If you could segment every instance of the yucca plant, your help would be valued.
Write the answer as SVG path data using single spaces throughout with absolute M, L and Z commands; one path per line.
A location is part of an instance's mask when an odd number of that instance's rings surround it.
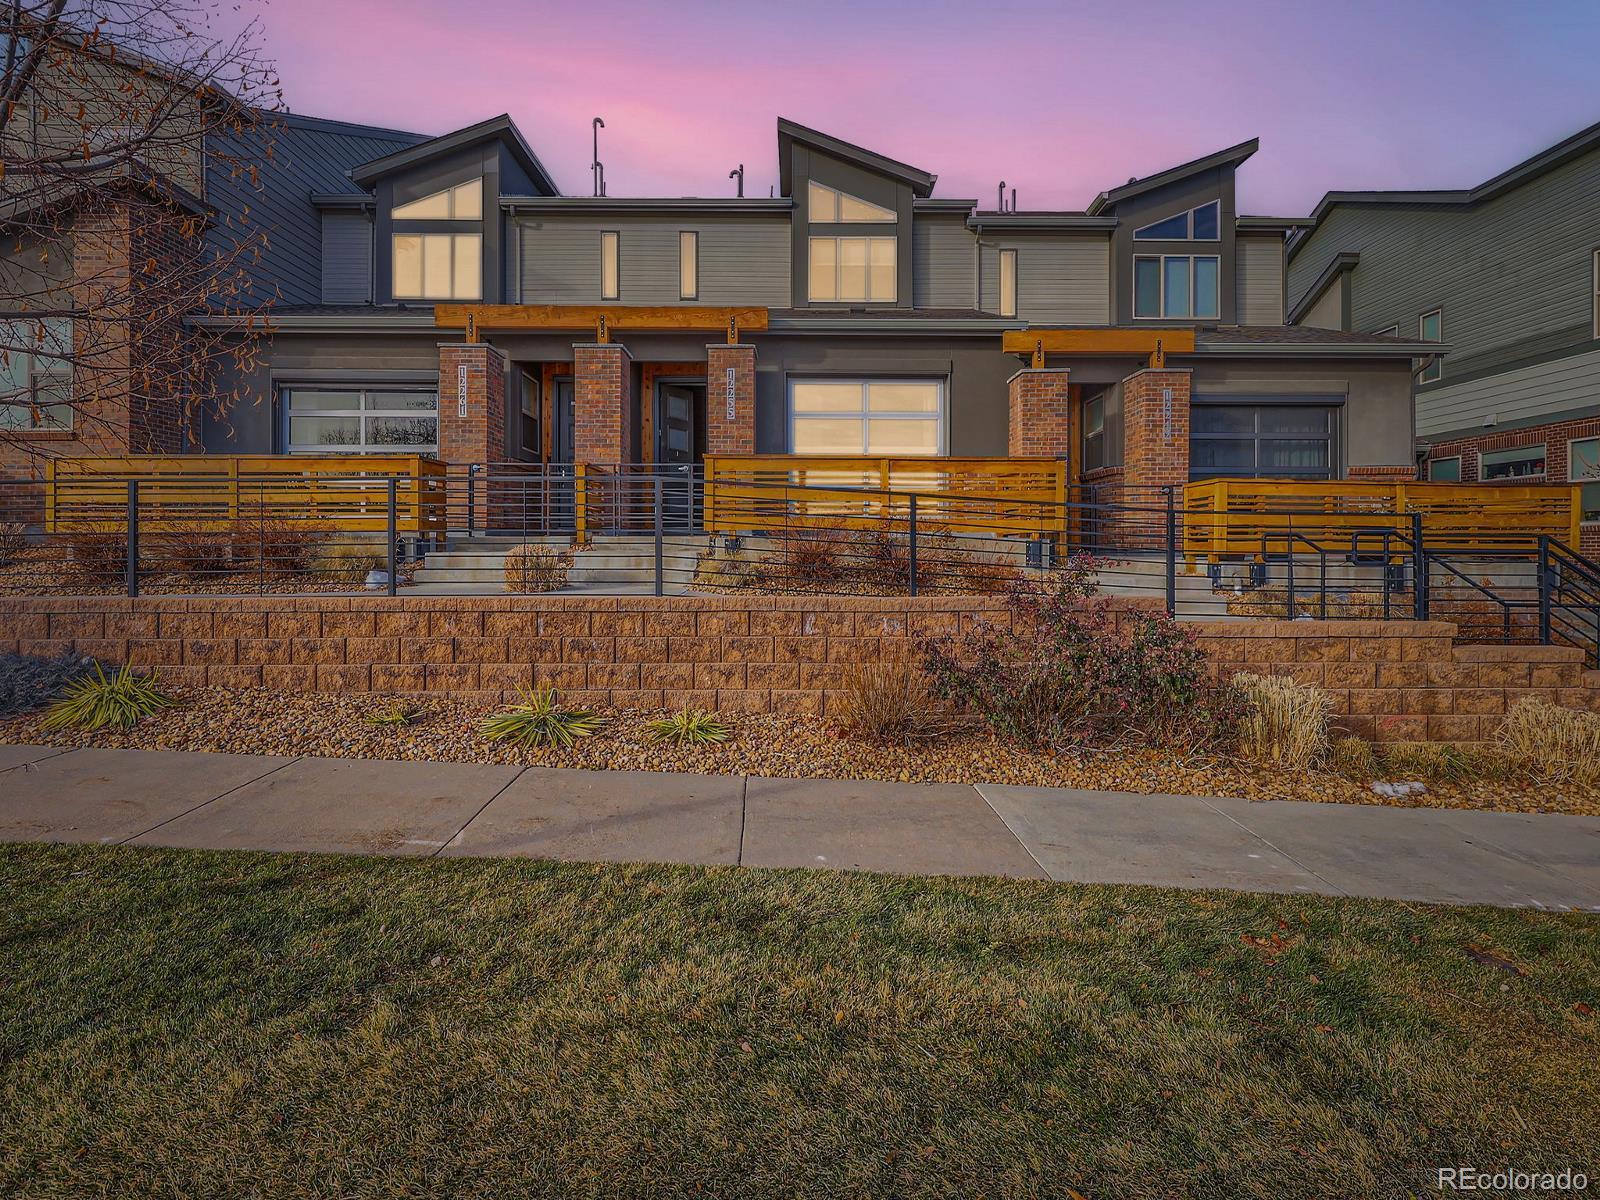
M 646 726 L 651 740 L 677 746 L 692 745 L 713 745 L 726 743 L 730 734 L 730 728 L 713 713 L 700 710 L 685 709 L 670 716 L 651 720 Z
M 570 747 L 578 740 L 592 735 L 601 727 L 602 719 L 590 711 L 562 706 L 554 689 L 536 689 L 530 692 L 518 688 L 520 702 L 482 720 L 479 733 L 491 740 L 509 742 L 516 745 Z
M 87 731 L 104 729 L 127 730 L 159 710 L 176 706 L 178 701 L 161 690 L 154 674 L 147 676 L 134 673 L 126 664 L 109 677 L 97 662 L 93 675 L 76 679 L 64 688 L 62 698 L 50 706 L 41 723 L 42 730 L 53 731 L 70 728 Z
M 421 709 L 415 706 L 399 702 L 395 702 L 386 707 L 365 716 L 365 723 L 369 726 L 377 728 L 398 728 L 410 726 L 418 720 L 422 714 Z

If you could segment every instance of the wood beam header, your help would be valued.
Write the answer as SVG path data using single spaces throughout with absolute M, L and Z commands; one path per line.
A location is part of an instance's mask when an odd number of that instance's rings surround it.
M 723 332 L 729 344 L 737 344 L 742 333 L 765 331 L 768 327 L 768 309 L 761 307 L 582 305 L 479 305 L 442 304 L 435 307 L 436 327 L 464 329 L 467 342 L 478 342 L 486 332 L 530 330 L 594 330 L 597 343 L 608 343 L 614 331 L 628 330 L 653 331 L 703 330 Z
M 1032 368 L 1044 368 L 1047 355 L 1139 355 L 1147 357 L 1147 366 L 1164 367 L 1166 354 L 1191 354 L 1195 348 L 1195 334 L 1192 329 L 1174 328 L 1145 329 L 1103 328 L 1037 328 L 1007 332 L 1002 335 L 1004 352 L 1029 355 Z

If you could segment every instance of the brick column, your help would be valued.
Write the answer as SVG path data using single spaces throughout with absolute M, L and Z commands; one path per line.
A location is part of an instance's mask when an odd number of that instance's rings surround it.
M 1068 457 L 1071 449 L 1069 370 L 1059 368 L 1026 368 L 1019 371 L 1008 380 L 1008 453 L 1012 456 L 1037 456 Z
M 1123 380 L 1124 466 L 1125 485 L 1130 491 L 1130 503 L 1151 503 L 1152 496 L 1148 489 L 1171 485 L 1180 486 L 1188 481 L 1191 384 L 1191 373 L 1187 370 L 1166 368 L 1141 370 Z
M 451 529 L 483 529 L 491 526 L 493 503 L 486 471 L 474 476 L 470 506 L 465 481 L 468 466 L 505 460 L 505 395 L 506 359 L 502 352 L 485 343 L 440 343 L 439 454 L 454 479 L 447 499 Z
M 755 347 L 747 344 L 714 344 L 707 346 L 707 382 L 706 453 L 712 455 L 753 454 L 756 448 L 755 427 Z
M 613 464 L 630 461 L 631 357 L 625 347 L 616 343 L 574 345 L 574 462 Z

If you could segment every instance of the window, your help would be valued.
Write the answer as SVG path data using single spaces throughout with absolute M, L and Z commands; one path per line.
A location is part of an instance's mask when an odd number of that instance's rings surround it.
M 1335 421 L 1333 407 L 1313 404 L 1197 404 L 1191 409 L 1190 478 L 1195 480 L 1216 477 L 1246 477 L 1332 479 L 1335 466 L 1333 448 Z
M 482 220 L 482 179 L 475 180 L 429 195 L 393 208 L 391 214 L 394 220 Z
M 11 432 L 30 431 L 64 431 L 73 428 L 72 382 L 73 322 L 71 318 L 53 318 L 40 321 L 0 321 L 0 430 Z
M 1217 240 L 1219 236 L 1220 216 L 1220 201 L 1212 202 L 1137 229 L 1133 235 L 1135 240 Z
M 620 298 L 620 233 L 612 231 L 607 231 L 600 234 L 601 264 L 601 299 L 606 300 L 615 300 Z
M 1484 452 L 1480 456 L 1480 479 L 1485 480 L 1529 478 L 1543 477 L 1546 472 L 1546 445 L 1541 444 Z
M 1600 437 L 1569 441 L 1568 474 L 1569 481 L 1581 484 L 1580 495 L 1581 519 L 1585 521 L 1600 521 Z
M 477 299 L 481 297 L 481 234 L 396 234 L 393 238 L 393 294 L 398 299 Z
M 1215 256 L 1136 256 L 1134 262 L 1134 317 L 1139 318 L 1183 318 L 1216 319 L 1219 314 L 1219 259 Z
M 1017 311 L 1016 249 L 1008 249 L 999 251 L 999 315 L 1006 317 L 1016 317 Z
M 810 237 L 809 242 L 809 298 L 813 301 L 856 301 L 893 302 L 897 297 L 896 238 Z
M 1600 340 L 1600 249 L 1596 249 L 1593 255 L 1592 267 L 1593 315 L 1593 335 Z
M 1419 341 L 1442 342 L 1442 309 L 1436 309 L 1421 315 L 1419 319 Z M 1442 376 L 1442 363 L 1440 357 L 1431 357 L 1418 376 L 1419 382 L 1424 383 L 1437 382 Z
M 438 441 L 437 391 L 297 388 L 284 390 L 284 408 L 287 415 L 286 448 L 291 453 L 436 452 Z
M 1426 476 L 1429 481 L 1438 482 L 1460 482 L 1461 476 L 1462 460 L 1460 456 L 1428 460 L 1426 467 Z
M 680 262 L 679 266 L 680 284 L 680 300 L 696 300 L 698 293 L 698 234 L 692 231 L 682 231 L 679 236 L 680 248 Z
M 1086 472 L 1102 468 L 1106 465 L 1105 440 L 1105 398 L 1103 394 L 1085 401 L 1083 408 L 1083 455 L 1082 470 Z
M 943 383 L 937 380 L 793 381 L 790 386 L 790 451 L 797 454 L 842 455 L 870 454 L 903 456 L 940 454 L 942 445 Z
M 811 223 L 896 222 L 896 212 L 812 181 L 808 186 L 808 218 Z

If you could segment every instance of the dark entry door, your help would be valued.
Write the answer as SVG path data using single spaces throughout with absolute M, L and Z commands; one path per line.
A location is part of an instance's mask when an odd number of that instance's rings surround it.
M 661 483 L 664 522 L 670 527 L 680 529 L 692 528 L 696 525 L 695 468 L 698 461 L 700 410 L 704 403 L 704 386 L 662 383 L 657 388 L 655 419 L 655 460 Z
M 573 468 L 574 454 L 574 380 L 557 378 L 553 382 L 551 400 L 551 456 L 546 475 L 549 499 L 549 510 L 554 528 L 565 529 L 573 526 L 576 512 L 576 486 Z
M 574 454 L 574 385 L 572 379 L 556 379 L 553 384 L 552 405 L 552 432 L 551 463 L 572 464 Z

